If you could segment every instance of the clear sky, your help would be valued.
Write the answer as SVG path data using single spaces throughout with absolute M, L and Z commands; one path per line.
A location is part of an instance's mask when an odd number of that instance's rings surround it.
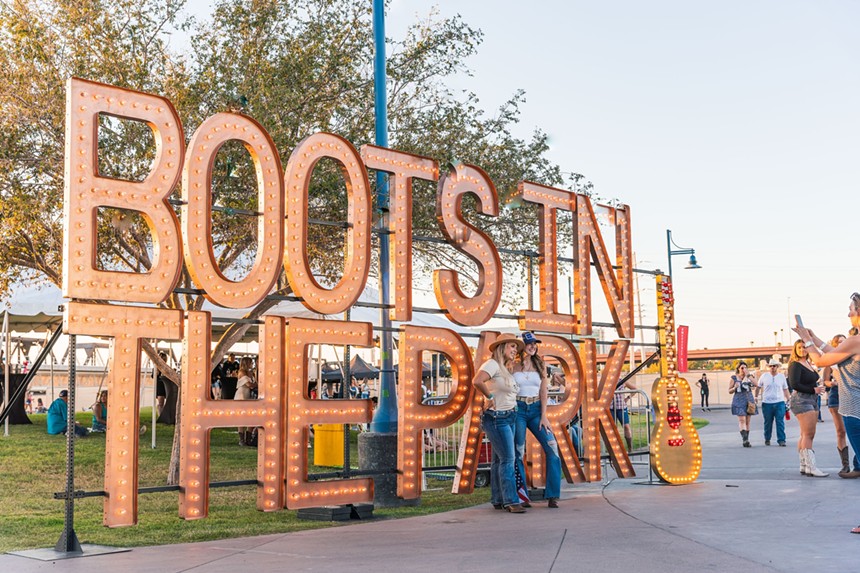
M 684 270 L 687 256 L 673 257 L 677 323 L 690 325 L 690 348 L 773 344 L 776 338 L 790 344 L 790 316 L 797 312 L 823 339 L 847 329 L 848 295 L 860 289 L 857 242 L 853 237 L 860 186 L 860 38 L 860 2 L 845 0 L 659 0 L 545 1 L 526 3 L 507 0 L 391 0 L 386 35 L 400 39 L 408 22 L 427 17 L 434 5 L 442 16 L 458 13 L 486 34 L 478 55 L 469 61 L 473 76 L 456 79 L 453 86 L 476 92 L 487 110 L 494 109 L 518 89 L 526 90 L 521 136 L 540 128 L 551 136 L 551 158 L 565 170 L 585 174 L 601 197 L 618 199 L 632 208 L 633 244 L 639 267 L 667 269 L 666 229 L 680 246 L 695 248 L 702 270 Z M 192 10 L 202 12 L 207 0 L 192 0 Z M 643 290 L 643 298 L 654 298 L 653 289 Z M 653 313 L 645 322 L 655 324 Z
M 491 110 L 519 88 L 526 89 L 527 102 L 523 109 L 523 135 L 538 127 L 551 135 L 551 157 L 566 171 L 580 172 L 594 183 L 597 194 L 630 204 L 633 221 L 633 246 L 641 267 L 667 269 L 666 229 L 680 246 L 695 248 L 702 270 L 685 270 L 687 256 L 673 257 L 677 323 L 690 325 L 690 348 L 774 344 L 774 335 L 789 343 L 789 316 L 797 313 L 824 338 L 848 329 L 847 308 L 850 293 L 860 290 L 857 241 L 854 237 L 860 187 L 860 2 L 844 0 L 739 0 L 705 1 L 667 0 L 549 1 L 526 3 L 503 0 L 436 1 L 441 14 L 459 13 L 486 35 L 478 56 L 471 61 L 473 77 L 462 80 Z M 428 15 L 429 3 L 414 0 L 392 0 L 387 35 L 402 33 L 404 21 Z

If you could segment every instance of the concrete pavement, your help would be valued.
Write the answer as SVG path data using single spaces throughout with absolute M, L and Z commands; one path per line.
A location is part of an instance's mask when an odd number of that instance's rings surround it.
M 835 475 L 839 465 L 832 423 L 827 412 L 815 440 L 819 466 L 832 474 L 827 479 L 800 476 L 795 446 L 798 433 L 795 420 L 787 423 L 789 447 L 764 446 L 760 415 L 753 418 L 752 448 L 742 448 L 736 422 L 727 409 L 702 412 L 697 408 L 693 415 L 709 419 L 712 423 L 701 431 L 704 467 L 698 482 L 685 486 L 647 485 L 647 466 L 636 465 L 640 478 L 614 479 L 611 468 L 608 484 L 564 485 L 560 510 L 549 510 L 540 502 L 524 516 L 495 511 L 488 505 L 417 518 L 361 522 L 347 527 L 190 544 L 136 548 L 130 552 L 49 562 L 0 554 L 0 570 L 21 573 L 52 570 L 72 573 L 99 570 L 146 572 L 204 571 L 209 572 L 269 571 L 434 572 L 556 571 L 695 572 L 741 570 L 745 572 L 776 571 L 812 573 L 860 571 L 860 536 L 848 533 L 860 520 L 860 480 L 844 480 Z

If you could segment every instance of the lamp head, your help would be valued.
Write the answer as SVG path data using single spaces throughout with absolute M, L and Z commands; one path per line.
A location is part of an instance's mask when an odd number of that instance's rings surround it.
M 699 264 L 698 266 L 697 260 L 695 254 L 691 254 L 690 258 L 689 259 L 688 266 L 685 267 L 685 269 L 698 269 L 702 268 Z

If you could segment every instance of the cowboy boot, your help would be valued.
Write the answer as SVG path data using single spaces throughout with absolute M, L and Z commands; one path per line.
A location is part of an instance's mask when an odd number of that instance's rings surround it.
M 630 452 L 633 450 L 633 446 L 632 437 L 625 436 L 625 439 L 627 447 L 627 451 Z
M 849 459 L 848 446 L 842 448 L 838 448 L 842 465 L 842 467 L 839 473 L 840 475 L 844 473 L 846 474 L 851 471 L 849 463 Z
M 749 441 L 749 432 L 748 430 L 745 430 L 741 431 L 743 439 L 743 446 L 746 447 L 751 447 L 751 445 Z
M 800 471 L 799 469 L 801 475 L 808 475 L 808 467 L 807 460 L 805 454 L 805 450 L 802 449 L 798 451 L 800 462 Z
M 808 470 L 808 475 L 812 477 L 828 477 L 830 474 L 823 472 L 816 467 L 816 462 L 813 449 L 806 449 L 807 462 Z
M 740 433 L 744 447 L 746 447 L 747 440 L 745 435 L 745 431 L 744 430 L 740 430 Z

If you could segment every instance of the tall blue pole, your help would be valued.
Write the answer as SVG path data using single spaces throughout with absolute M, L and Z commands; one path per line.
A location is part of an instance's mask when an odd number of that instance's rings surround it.
M 388 174 L 377 170 L 377 185 L 376 189 L 379 229 L 379 252 L 380 302 L 383 307 L 380 311 L 380 321 L 383 329 L 380 335 L 381 361 L 378 404 L 369 428 L 371 432 L 390 433 L 397 433 L 397 403 L 393 361 L 393 340 L 390 330 L 391 324 L 388 307 L 390 299 L 389 284 L 389 250 L 388 223 L 389 195 Z M 388 147 L 387 96 L 386 89 L 386 63 L 384 13 L 384 0 L 373 0 L 373 22 L 374 42 L 375 142 L 377 146 Z

